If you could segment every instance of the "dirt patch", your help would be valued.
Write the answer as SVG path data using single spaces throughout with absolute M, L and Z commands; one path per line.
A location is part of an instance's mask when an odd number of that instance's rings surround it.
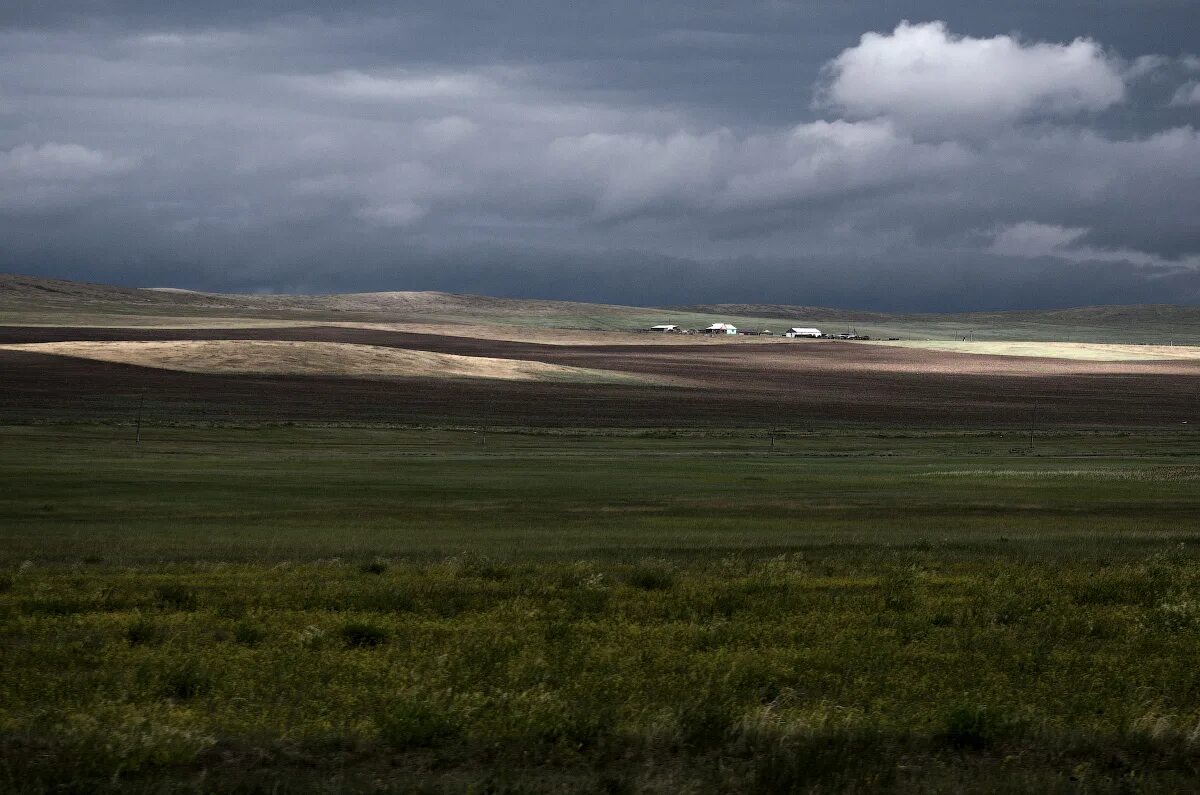
M 3 347 L 13 350 L 196 373 L 335 376 L 366 379 L 399 377 L 434 378 L 479 378 L 522 381 L 555 381 L 600 382 L 635 380 L 628 376 L 548 363 L 408 350 L 399 348 L 335 342 L 237 340 L 182 341 L 70 341 L 8 345 Z

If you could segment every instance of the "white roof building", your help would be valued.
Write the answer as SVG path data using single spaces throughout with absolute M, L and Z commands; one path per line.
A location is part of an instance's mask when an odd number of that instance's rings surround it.
M 737 328 L 731 324 L 725 323 L 715 323 L 702 330 L 706 333 L 713 334 L 718 334 L 737 335 Z
M 661 324 L 652 326 L 650 330 L 658 332 L 672 332 L 678 330 L 678 326 L 671 324 Z
M 816 328 L 794 327 L 788 330 L 784 335 L 788 337 L 818 337 L 822 336 L 822 332 Z

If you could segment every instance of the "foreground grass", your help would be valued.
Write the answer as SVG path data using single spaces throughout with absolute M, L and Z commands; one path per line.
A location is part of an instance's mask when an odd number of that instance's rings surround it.
M 5 649 L 0 680 L 0 783 L 12 791 L 188 788 L 457 790 L 492 786 L 561 791 L 816 790 L 889 787 L 909 791 L 1191 788 L 1200 769 L 1200 680 L 1193 658 L 1200 639 L 1200 565 L 1185 555 L 1051 567 L 997 558 L 945 566 L 933 552 L 857 559 L 789 556 L 766 561 L 506 564 L 469 556 L 431 565 L 333 562 L 271 567 L 211 565 L 92 571 L 26 568 L 7 578 L 0 600 L 0 639 Z
M 784 437 L 771 455 L 761 438 L 737 435 L 545 436 L 438 431 L 299 429 L 159 433 L 134 452 L 104 429 L 5 429 L 0 472 L 0 789 L 9 791 L 786 792 L 1193 791 L 1200 781 L 1200 610 L 1195 439 L 1185 434 L 1062 436 L 1038 441 L 1047 456 L 1018 455 L 1004 436 L 900 433 Z

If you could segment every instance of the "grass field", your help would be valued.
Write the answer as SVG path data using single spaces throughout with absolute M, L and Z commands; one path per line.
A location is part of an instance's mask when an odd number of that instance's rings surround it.
M 1010 431 L 823 430 L 767 433 L 745 429 L 487 431 L 317 427 L 146 428 L 136 447 L 131 426 L 0 426 L 0 788 L 13 791 L 167 791 L 690 792 L 729 791 L 1074 792 L 1193 791 L 1200 779 L 1200 559 L 1200 435 L 1187 429 L 1067 431 L 1034 436 Z
M 1189 307 L 1104 307 L 1021 313 L 904 316 L 771 306 L 723 306 L 674 311 L 421 293 L 332 296 L 231 296 L 136 290 L 1 275 L 0 356 L 0 792 L 407 792 L 436 793 L 980 792 L 1200 792 L 1200 428 L 1200 364 L 1189 349 L 1146 346 L 1200 341 L 1200 313 Z M 611 332 L 655 323 L 727 320 L 758 328 L 779 317 L 856 325 L 861 332 L 914 339 L 901 347 L 828 341 L 690 340 Z

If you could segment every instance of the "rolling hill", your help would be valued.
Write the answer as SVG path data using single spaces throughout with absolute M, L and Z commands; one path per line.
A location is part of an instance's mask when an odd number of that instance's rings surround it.
M 205 293 L 167 288 L 147 289 L 108 286 L 30 276 L 0 274 L 0 325 L 157 326 L 219 324 L 249 326 L 339 322 L 436 324 L 600 331 L 630 331 L 665 322 L 696 328 L 720 320 L 745 328 L 781 331 L 791 325 L 817 325 L 828 331 L 854 330 L 875 337 L 900 337 L 905 339 L 1099 342 L 1133 344 L 1200 344 L 1200 307 L 1171 305 L 1098 306 L 1061 309 L 941 314 L 903 314 L 784 304 L 712 304 L 657 308 L 546 300 L 501 298 L 441 292 L 401 291 L 316 295 L 279 295 Z

